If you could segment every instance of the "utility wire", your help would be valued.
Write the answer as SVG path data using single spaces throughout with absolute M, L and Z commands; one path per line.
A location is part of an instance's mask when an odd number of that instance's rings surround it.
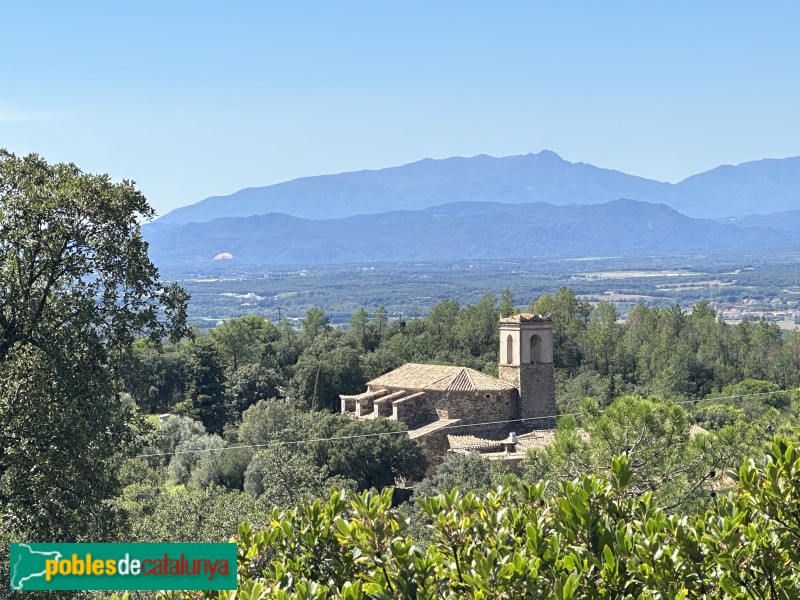
M 223 448 L 209 448 L 158 453 L 139 454 L 136 458 L 142 458 L 225 451 L 239 449 L 252 449 L 296 445 L 310 443 L 337 441 L 404 434 L 408 434 L 410 430 L 399 430 L 401 431 L 380 432 L 321 438 L 313 438 L 285 441 L 278 441 L 262 444 L 228 446 Z M 584 412 L 574 412 L 552 415 L 476 423 L 446 425 L 437 431 L 505 424 L 545 420 L 568 416 L 582 416 Z M 777 391 L 712 397 L 671 402 L 673 404 L 682 404 L 695 403 L 705 400 L 719 400 L 761 396 L 788 392 L 784 390 Z

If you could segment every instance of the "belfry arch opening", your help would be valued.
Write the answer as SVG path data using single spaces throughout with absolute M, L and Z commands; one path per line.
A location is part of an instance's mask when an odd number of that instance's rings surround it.
M 540 336 L 534 334 L 530 340 L 530 355 L 532 363 L 543 363 L 542 348 L 542 340 Z
M 514 358 L 514 341 L 512 335 L 508 335 L 506 341 L 506 364 L 513 364 Z

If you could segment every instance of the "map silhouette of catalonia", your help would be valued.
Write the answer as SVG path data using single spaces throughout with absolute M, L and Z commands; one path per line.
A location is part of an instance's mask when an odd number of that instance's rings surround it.
M 59 552 L 52 551 L 46 552 L 33 550 L 29 544 L 20 543 L 12 546 L 10 588 L 13 590 L 20 590 L 25 589 L 25 585 L 29 580 L 41 577 L 44 578 L 46 570 L 45 564 L 47 560 L 60 560 L 62 556 Z

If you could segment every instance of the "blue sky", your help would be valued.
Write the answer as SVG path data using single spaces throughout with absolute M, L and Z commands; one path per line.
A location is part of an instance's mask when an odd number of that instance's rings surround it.
M 86 170 L 135 180 L 159 213 L 215 195 L 307 175 L 392 166 L 428 157 L 523 154 L 551 148 L 570 161 L 585 162 L 672 182 L 721 164 L 800 154 L 799 2 L 721 2 L 700 2 L 292 2 L 9 2 L 3 6 L 0 50 L 0 146 L 20 154 L 36 152 L 51 161 L 73 161 Z

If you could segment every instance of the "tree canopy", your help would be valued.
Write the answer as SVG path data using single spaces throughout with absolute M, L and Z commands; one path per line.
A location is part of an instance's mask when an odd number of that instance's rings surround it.
M 74 540 L 91 531 L 96 538 L 103 535 L 102 502 L 117 493 L 115 458 L 130 450 L 136 437 L 132 407 L 121 400 L 119 378 L 129 359 L 132 342 L 138 336 L 181 338 L 185 333 L 187 295 L 176 285 L 164 286 L 147 255 L 147 245 L 141 238 L 139 221 L 153 217 L 153 211 L 131 181 L 113 183 L 107 175 L 85 174 L 73 164 L 49 164 L 36 155 L 20 157 L 0 149 L 0 529 L 7 529 L 28 540 Z

